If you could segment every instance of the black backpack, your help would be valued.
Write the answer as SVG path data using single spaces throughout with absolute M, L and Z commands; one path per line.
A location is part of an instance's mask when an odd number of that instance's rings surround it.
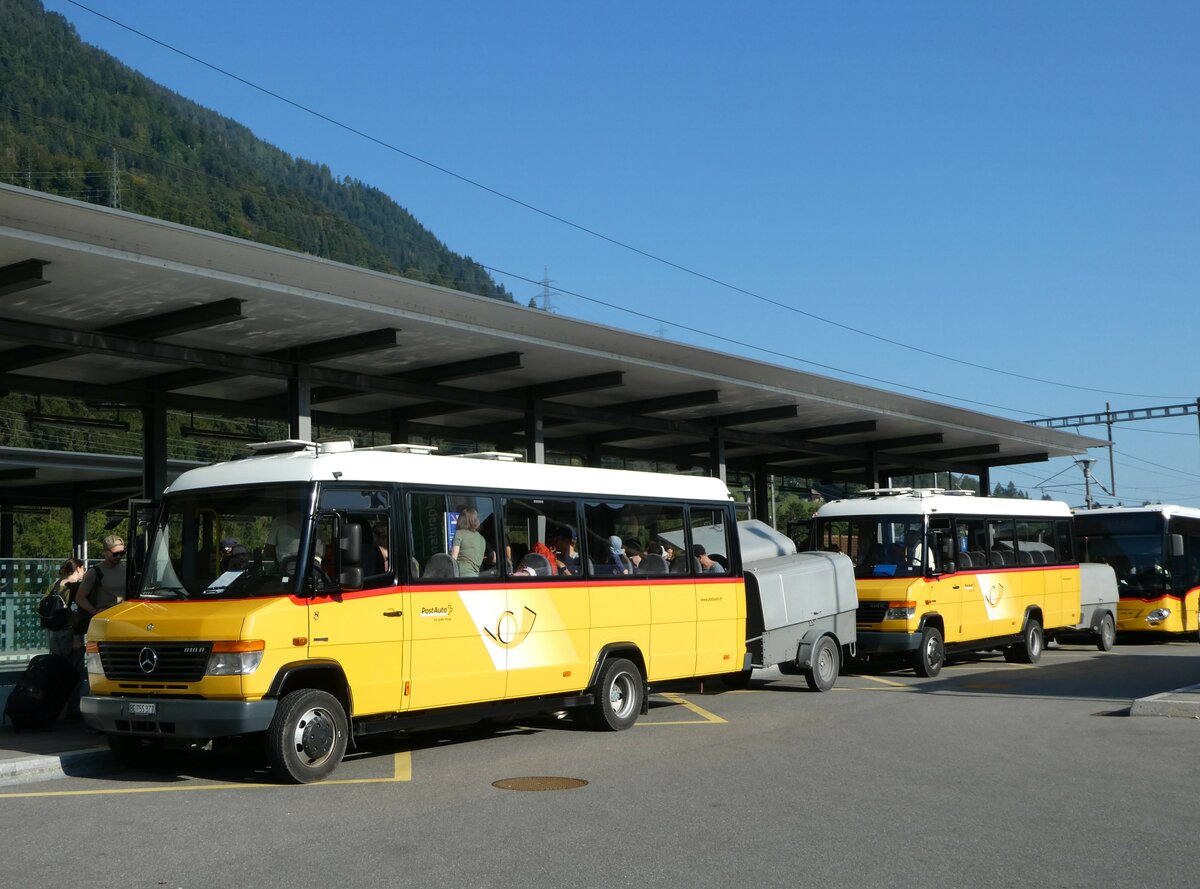
M 37 605 L 37 610 L 41 627 L 48 630 L 55 631 L 67 629 L 70 624 L 71 614 L 67 600 L 63 596 L 64 585 L 59 580 Z

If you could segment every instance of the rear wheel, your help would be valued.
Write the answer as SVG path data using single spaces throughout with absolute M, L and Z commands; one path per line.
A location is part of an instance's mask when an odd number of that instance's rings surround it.
M 819 692 L 824 692 L 833 688 L 840 670 L 840 653 L 838 647 L 830 636 L 822 636 L 813 650 L 810 666 L 805 669 L 805 678 L 810 689 Z
M 280 702 L 267 734 L 267 751 L 272 770 L 290 783 L 308 783 L 321 780 L 331 774 L 343 758 L 348 740 L 348 722 L 341 704 L 332 694 L 316 689 L 301 689 L 288 693 Z
M 1004 650 L 1005 660 L 1010 662 L 1032 664 L 1039 660 L 1044 646 L 1044 635 L 1040 622 L 1033 618 L 1029 618 L 1023 630 L 1021 642 Z
M 1102 619 L 1099 629 L 1097 641 L 1097 646 L 1100 651 L 1109 651 L 1115 646 L 1116 633 L 1114 620 L 1110 614 L 1105 614 Z
M 914 657 L 914 670 L 918 676 L 929 678 L 937 677 L 945 663 L 945 650 L 943 638 L 940 630 L 935 626 L 926 626 L 922 633 L 920 643 Z
M 644 681 L 639 669 L 628 659 L 616 658 L 605 663 L 595 689 L 595 701 L 590 712 L 590 722 L 595 729 L 610 731 L 620 731 L 632 726 L 640 713 L 643 699 Z

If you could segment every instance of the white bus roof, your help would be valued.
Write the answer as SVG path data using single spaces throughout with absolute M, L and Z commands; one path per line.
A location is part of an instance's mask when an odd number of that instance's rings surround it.
M 329 448 L 295 442 L 295 450 L 249 457 L 191 470 L 179 476 L 166 490 L 170 493 L 191 490 L 270 483 L 307 483 L 313 481 L 379 483 L 405 483 L 458 488 L 507 489 L 605 497 L 632 497 L 675 500 L 732 501 L 725 483 L 716 478 L 541 464 L 399 452 L 387 449 L 354 449 L 345 443 Z
M 874 489 L 861 492 L 860 496 L 832 501 L 820 507 L 814 515 L 818 518 L 849 516 L 926 515 L 935 514 L 1053 517 L 1066 517 L 1071 514 L 1069 506 L 1064 502 L 975 496 L 969 492 L 948 492 L 941 489 Z
M 1162 515 L 1166 517 L 1177 516 L 1200 518 L 1200 509 L 1170 504 L 1159 503 L 1124 507 L 1102 507 L 1091 509 L 1080 507 L 1073 510 L 1074 514 L 1078 516 L 1101 516 L 1109 514 L 1143 514 L 1152 513 Z

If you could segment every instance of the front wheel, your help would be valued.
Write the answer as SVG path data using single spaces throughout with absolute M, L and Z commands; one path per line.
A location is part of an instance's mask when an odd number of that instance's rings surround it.
M 1111 650 L 1115 644 L 1116 635 L 1115 624 L 1113 618 L 1110 614 L 1105 614 L 1102 619 L 1098 633 L 1097 644 L 1098 649 L 1106 652 Z
M 818 641 L 812 653 L 810 664 L 805 670 L 805 679 L 810 689 L 819 692 L 824 692 L 833 688 L 840 670 L 840 651 L 832 638 L 828 636 L 822 636 Z
M 618 731 L 627 729 L 633 725 L 642 709 L 644 681 L 639 669 L 629 660 L 621 657 L 605 662 L 595 689 L 595 702 L 590 713 L 590 722 L 594 728 L 607 731 Z
M 945 649 L 942 634 L 936 626 L 926 626 L 922 633 L 920 643 L 914 658 L 914 669 L 917 675 L 926 678 L 937 677 L 945 663 Z
M 287 694 L 280 702 L 267 734 L 267 751 L 272 770 L 285 780 L 298 784 L 319 781 L 331 774 L 343 758 L 348 740 L 348 721 L 340 702 L 327 692 L 315 689 L 300 689 Z
M 1035 619 L 1030 618 L 1027 622 L 1022 632 L 1021 642 L 1004 650 L 1005 660 L 1010 662 L 1030 664 L 1036 663 L 1040 658 L 1044 645 L 1044 635 L 1041 624 Z

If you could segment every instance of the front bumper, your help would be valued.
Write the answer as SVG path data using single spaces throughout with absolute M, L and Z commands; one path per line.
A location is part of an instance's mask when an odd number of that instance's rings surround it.
M 131 698 L 88 696 L 81 699 L 81 711 L 87 726 L 105 733 L 145 737 L 176 738 L 183 740 L 202 740 L 266 731 L 273 718 L 278 701 L 274 699 L 255 701 L 229 701 L 173 698 Z M 151 715 L 131 714 L 129 704 L 156 704 L 156 712 Z
M 857 629 L 857 651 L 858 655 L 881 654 L 898 654 L 912 652 L 919 648 L 921 636 L 917 633 L 886 631 L 876 631 Z

